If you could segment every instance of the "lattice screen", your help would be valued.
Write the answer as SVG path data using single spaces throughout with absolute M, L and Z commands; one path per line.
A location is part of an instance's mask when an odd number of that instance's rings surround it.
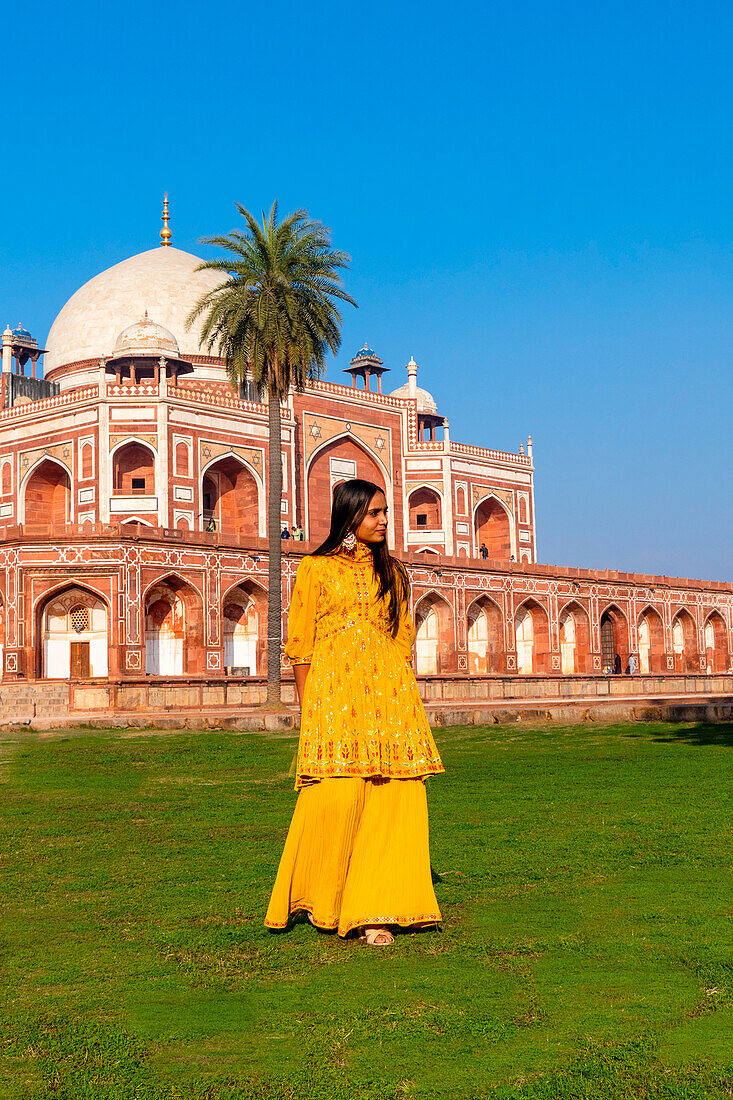
M 70 619 L 72 628 L 76 633 L 80 633 L 89 629 L 89 609 L 80 605 L 76 605 L 70 612 Z

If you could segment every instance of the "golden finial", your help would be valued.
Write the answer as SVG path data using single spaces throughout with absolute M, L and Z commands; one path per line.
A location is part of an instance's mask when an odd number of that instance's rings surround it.
M 164 195 L 162 220 L 164 226 L 160 233 L 162 246 L 170 246 L 172 234 L 168 224 L 169 220 L 168 199 L 168 194 L 166 191 Z

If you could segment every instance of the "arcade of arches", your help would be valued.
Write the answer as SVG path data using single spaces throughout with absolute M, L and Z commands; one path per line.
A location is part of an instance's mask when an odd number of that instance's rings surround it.
M 439 677 L 509 675 L 532 676 L 598 675 L 604 671 L 631 672 L 629 656 L 637 655 L 636 672 L 641 675 L 717 674 L 732 671 L 730 633 L 723 614 L 715 610 L 695 614 L 678 604 L 667 608 L 648 605 L 633 618 L 626 604 L 602 604 L 593 623 L 588 604 L 575 598 L 559 603 L 551 618 L 548 601 L 528 594 L 511 613 L 505 607 L 506 594 L 450 589 L 419 588 L 416 581 L 413 616 L 416 630 L 415 665 L 418 675 Z M 205 613 L 201 574 L 194 583 L 172 572 L 150 582 L 141 596 L 144 635 L 140 635 L 140 674 L 161 678 L 217 675 L 261 677 L 266 673 L 267 629 L 267 594 L 262 584 L 249 577 L 229 583 Z M 26 675 L 54 679 L 100 679 L 129 667 L 117 642 L 119 594 L 93 591 L 80 582 L 58 588 L 36 602 L 29 634 L 30 655 Z M 6 643 L 5 601 L 0 597 L 0 654 Z M 219 658 L 210 662 L 213 642 Z
M 100 595 L 78 585 L 73 585 L 46 597 L 37 608 L 37 667 L 39 677 L 51 679 L 70 679 L 103 678 L 109 675 L 111 639 L 107 604 Z M 145 673 L 152 676 L 171 677 L 200 674 L 203 667 L 203 623 L 201 598 L 196 590 L 177 576 L 169 576 L 150 587 L 145 598 Z M 230 589 L 223 598 L 221 607 L 222 643 L 225 667 L 232 676 L 259 676 L 266 671 L 267 627 L 266 591 L 254 582 L 246 581 Z M 4 604 L 0 600 L 0 660 L 3 654 L 4 632 Z

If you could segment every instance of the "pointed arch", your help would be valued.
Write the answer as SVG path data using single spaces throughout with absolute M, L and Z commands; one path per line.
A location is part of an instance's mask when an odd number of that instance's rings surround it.
M 638 653 L 640 673 L 645 674 L 662 673 L 666 671 L 666 663 L 664 637 L 664 629 L 662 617 L 658 610 L 651 605 L 646 605 L 639 615 L 637 622 Z
M 81 447 L 80 463 L 82 480 L 89 480 L 93 478 L 94 474 L 94 449 L 91 442 L 85 441 Z
M 10 495 L 12 491 L 12 480 L 13 468 L 11 460 L 4 460 L 2 463 L 2 472 L 1 476 L 2 486 L 2 495 Z
M 547 674 L 550 670 L 550 652 L 549 617 L 546 609 L 534 597 L 527 597 L 515 608 L 514 625 L 517 659 L 517 671 L 521 674 Z
M 266 667 L 267 639 L 267 594 L 265 589 L 256 582 L 249 579 L 231 584 L 222 596 L 221 602 L 222 634 L 224 653 L 224 668 L 236 670 L 235 674 L 253 676 L 262 674 Z
M 727 672 L 729 665 L 729 655 L 728 632 L 725 621 L 719 611 L 713 610 L 708 615 L 705 621 L 704 630 L 705 662 L 706 672 L 713 673 Z
M 203 593 L 193 579 L 186 577 L 172 569 L 165 572 L 151 581 L 144 587 L 142 597 L 143 603 L 152 589 L 155 585 L 162 584 L 168 584 L 177 589 L 180 587 L 189 588 L 194 592 L 196 596 L 203 604 L 204 598 Z
M 506 651 L 504 629 L 504 617 L 498 604 L 486 594 L 481 594 L 472 599 L 466 610 L 466 616 L 469 672 L 482 674 L 505 672 L 506 666 Z
M 427 484 L 411 486 L 407 499 L 410 531 L 442 531 L 443 523 L 443 494 L 434 486 Z
M 188 478 L 191 476 L 191 450 L 190 441 L 178 439 L 175 443 L 174 451 L 175 467 L 175 475 Z
M 591 648 L 590 619 L 587 610 L 576 600 L 570 599 L 561 607 L 558 618 L 561 665 L 561 671 L 565 674 L 574 674 L 589 673 L 593 671 L 593 660 Z
M 494 493 L 490 493 L 477 501 L 473 509 L 474 554 L 479 555 L 482 543 L 487 546 L 489 559 L 499 561 L 507 561 L 516 556 L 516 533 L 513 513 L 504 501 Z
M 114 445 L 109 452 L 110 458 L 113 458 L 121 449 L 125 448 L 131 444 L 135 444 L 146 449 L 155 455 L 157 451 L 157 447 L 149 440 L 147 440 L 136 434 L 131 434 L 126 436 Z
M 686 608 L 680 608 L 672 618 L 672 646 L 674 657 L 675 671 L 679 673 L 698 672 L 700 667 L 697 639 L 697 633 L 694 619 Z
M 414 620 L 416 632 L 416 673 L 424 675 L 438 675 L 455 670 L 455 650 L 453 620 L 453 611 L 447 600 L 434 589 L 423 594 L 416 602 L 414 610 Z
M 627 666 L 630 652 L 628 620 L 617 604 L 610 602 L 601 612 L 599 622 L 601 649 L 601 659 L 602 667 L 623 673 Z
M 55 456 L 43 455 L 29 468 L 22 480 L 19 496 L 19 522 L 29 527 L 51 528 L 72 522 L 73 518 L 72 476 L 69 467 Z
M 203 530 L 213 521 L 215 529 L 226 534 L 237 534 L 247 537 L 266 537 L 266 517 L 264 505 L 264 489 L 262 479 L 253 466 L 237 453 L 231 450 L 208 461 L 200 472 L 199 485 Z
M 112 495 L 149 497 L 156 495 L 157 469 L 157 451 L 151 444 L 136 437 L 128 437 L 113 447 L 110 452 L 112 475 Z
M 146 674 L 168 677 L 194 673 L 204 668 L 203 599 L 197 587 L 190 580 L 185 580 L 173 571 L 151 582 L 144 591 L 143 598 L 145 625 Z
M 350 432 L 344 431 L 330 438 L 317 446 L 308 458 L 306 469 L 306 477 L 314 462 L 324 451 L 330 449 L 333 444 L 345 441 L 351 442 L 376 464 L 382 474 L 385 484 L 391 484 L 391 479 L 389 470 L 380 457 L 369 449 L 364 443 Z
M 305 528 L 308 539 L 319 541 L 325 538 L 329 530 L 332 493 L 332 483 L 345 478 L 342 472 L 337 478 L 332 478 L 329 459 L 340 458 L 354 463 L 356 477 L 374 482 L 384 491 L 391 514 L 393 502 L 391 477 L 382 459 L 351 433 L 342 432 L 319 445 L 308 458 L 305 471 Z M 395 517 L 392 513 L 388 530 L 388 541 L 390 546 L 394 546 L 394 527 Z
M 109 670 L 109 633 L 110 625 L 109 602 L 105 595 L 83 582 L 67 581 L 40 596 L 35 605 L 36 665 L 42 678 L 57 679 L 107 677 Z

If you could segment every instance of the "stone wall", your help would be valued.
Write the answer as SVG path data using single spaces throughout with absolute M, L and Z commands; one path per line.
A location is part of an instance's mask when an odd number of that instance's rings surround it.
M 461 724 L 512 720 L 519 717 L 576 721 L 594 717 L 616 720 L 644 717 L 674 717 L 675 713 L 691 716 L 717 706 L 721 718 L 733 717 L 733 676 L 669 676 L 651 677 L 632 676 L 523 677 L 418 677 L 418 683 L 432 725 Z M 229 718 L 237 729 L 294 729 L 298 720 L 293 680 L 283 683 L 283 706 L 275 713 L 265 711 L 266 686 L 264 678 L 234 679 L 183 678 L 176 680 L 142 678 L 135 680 L 63 681 L 13 681 L 0 684 L 0 725 L 26 724 L 41 728 L 71 726 L 91 721 L 100 725 L 183 725 L 201 727 L 220 725 Z

